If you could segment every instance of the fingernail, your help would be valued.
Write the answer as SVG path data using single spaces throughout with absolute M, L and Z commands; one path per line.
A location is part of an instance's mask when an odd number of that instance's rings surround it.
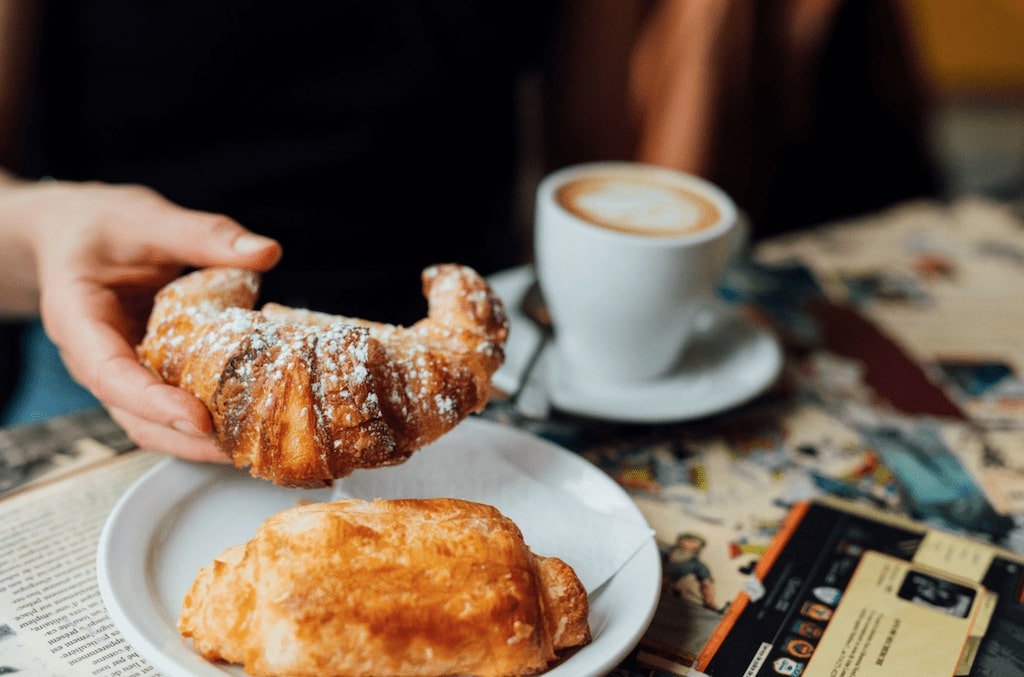
M 237 252 L 243 254 L 249 254 L 257 252 L 273 245 L 275 240 L 265 237 L 252 234 L 245 234 L 238 237 L 234 242 L 233 248 Z
M 172 427 L 181 433 L 197 437 L 207 438 L 207 435 L 201 431 L 190 422 L 182 420 L 177 420 L 172 423 Z

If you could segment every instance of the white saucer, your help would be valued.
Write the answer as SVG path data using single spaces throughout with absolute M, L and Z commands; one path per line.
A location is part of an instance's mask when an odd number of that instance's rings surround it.
M 782 351 L 776 338 L 769 330 L 746 319 L 734 309 L 723 304 L 709 323 L 693 340 L 675 374 L 656 381 L 608 386 L 574 383 L 560 366 L 556 352 L 549 344 L 535 368 L 543 369 L 552 405 L 567 413 L 613 421 L 637 423 L 658 423 L 691 420 L 722 412 L 751 400 L 770 386 L 778 376 L 783 362 Z M 511 329 L 506 345 L 506 361 L 493 377 L 493 385 L 507 392 L 514 392 L 540 337 L 540 329 L 521 311 L 520 302 L 535 277 L 531 266 L 520 266 L 492 275 L 488 281 L 507 306 Z

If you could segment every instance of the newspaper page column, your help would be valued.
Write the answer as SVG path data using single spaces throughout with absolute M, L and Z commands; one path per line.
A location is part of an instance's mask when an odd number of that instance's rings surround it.
M 157 675 L 156 670 L 137 655 L 110 620 L 100 595 L 96 572 L 96 554 L 100 533 L 109 513 L 124 491 L 162 456 L 153 452 L 133 452 L 115 458 L 73 478 L 35 488 L 0 501 L 0 613 L 0 624 L 6 623 L 29 652 L 19 658 L 24 664 L 10 667 L 56 675 L 84 674 L 117 677 L 124 675 Z

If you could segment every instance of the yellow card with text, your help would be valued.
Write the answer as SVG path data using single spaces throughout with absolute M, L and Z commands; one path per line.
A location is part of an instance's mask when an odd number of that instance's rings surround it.
M 954 675 L 976 619 L 987 591 L 977 583 L 877 552 L 867 551 L 863 556 L 804 673 L 808 677 L 879 677 L 893 675 Z

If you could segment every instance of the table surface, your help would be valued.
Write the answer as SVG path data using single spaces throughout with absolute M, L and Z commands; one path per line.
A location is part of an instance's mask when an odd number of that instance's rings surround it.
M 786 360 L 778 382 L 751 403 L 701 420 L 657 425 L 635 425 L 591 420 L 555 412 L 543 420 L 520 418 L 498 396 L 482 416 L 527 430 L 577 452 L 609 474 L 628 491 L 647 518 L 663 551 L 683 532 L 694 532 L 709 542 L 702 555 L 716 582 L 711 602 L 696 589 L 681 597 L 685 612 L 695 619 L 685 642 L 696 643 L 713 627 L 726 603 L 736 595 L 790 507 L 797 501 L 824 495 L 841 496 L 1024 553 L 1024 300 L 1024 224 L 1011 208 L 980 199 L 966 199 L 951 205 L 912 202 L 877 214 L 758 244 L 749 257 L 733 268 L 723 286 L 722 297 L 780 337 Z M 23 427 L 0 430 L 0 497 L 27 484 L 73 474 L 84 452 L 76 441 L 91 437 L 115 454 L 133 449 L 133 445 L 100 409 Z M 653 642 L 679 642 L 678 600 L 663 601 L 648 634 Z M 632 656 L 622 665 L 621 674 L 649 674 Z

